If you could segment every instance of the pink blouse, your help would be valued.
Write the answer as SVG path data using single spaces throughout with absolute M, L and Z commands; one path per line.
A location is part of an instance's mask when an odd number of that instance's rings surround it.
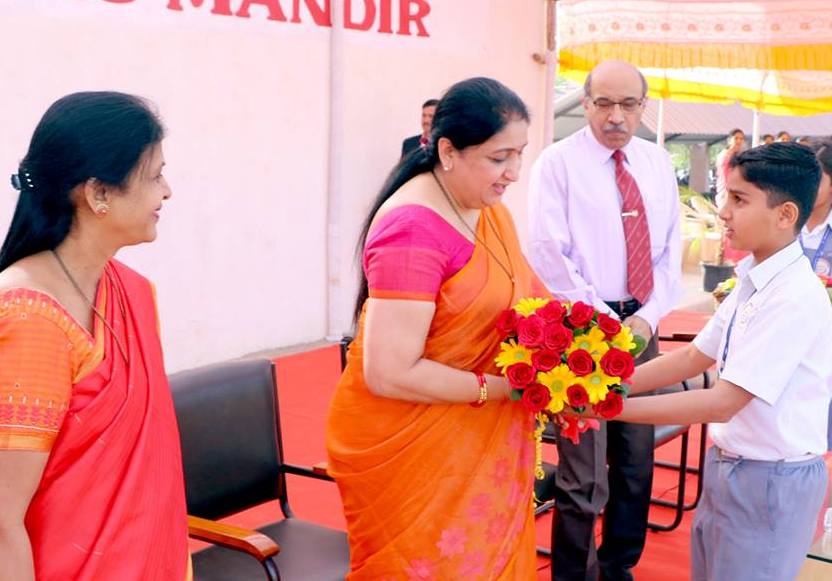
M 367 238 L 363 258 L 363 265 L 368 284 L 370 297 L 379 298 L 435 301 L 440 286 L 461 269 L 471 258 L 475 246 L 440 215 L 430 208 L 415 204 L 408 204 L 393 209 L 380 219 Z

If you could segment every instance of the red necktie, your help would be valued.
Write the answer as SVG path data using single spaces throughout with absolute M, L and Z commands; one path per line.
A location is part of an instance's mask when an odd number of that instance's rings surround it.
M 633 177 L 624 166 L 626 155 L 620 150 L 616 150 L 612 156 L 615 161 L 615 179 L 622 196 L 622 219 L 627 251 L 627 269 L 628 289 L 631 295 L 640 303 L 644 304 L 652 292 L 654 285 L 649 229 L 643 201 L 639 188 Z

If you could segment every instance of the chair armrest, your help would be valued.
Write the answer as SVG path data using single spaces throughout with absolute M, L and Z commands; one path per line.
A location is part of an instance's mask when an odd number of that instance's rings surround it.
M 326 462 L 322 462 L 317 464 L 312 468 L 284 463 L 282 466 L 283 470 L 288 474 L 292 474 L 333 482 L 335 480 L 328 474 Z
M 247 553 L 262 562 L 279 553 L 280 547 L 269 537 L 259 532 L 194 516 L 188 515 L 188 533 L 190 537 L 228 548 Z

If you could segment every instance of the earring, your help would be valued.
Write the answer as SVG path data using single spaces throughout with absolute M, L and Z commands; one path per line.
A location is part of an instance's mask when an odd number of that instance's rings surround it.
M 451 166 L 449 165 L 443 165 L 443 170 L 446 171 L 446 172 L 451 170 Z
M 109 207 L 106 203 L 100 202 L 96 205 L 95 209 L 95 213 L 99 215 L 105 215 L 109 212 Z

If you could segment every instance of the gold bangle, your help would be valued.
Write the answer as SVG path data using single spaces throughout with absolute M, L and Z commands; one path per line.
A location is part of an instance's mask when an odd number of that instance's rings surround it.
M 479 388 L 479 396 L 478 400 L 470 403 L 471 406 L 476 408 L 483 407 L 486 403 L 488 398 L 487 383 L 486 379 L 484 375 L 480 373 L 475 373 L 477 380 Z

